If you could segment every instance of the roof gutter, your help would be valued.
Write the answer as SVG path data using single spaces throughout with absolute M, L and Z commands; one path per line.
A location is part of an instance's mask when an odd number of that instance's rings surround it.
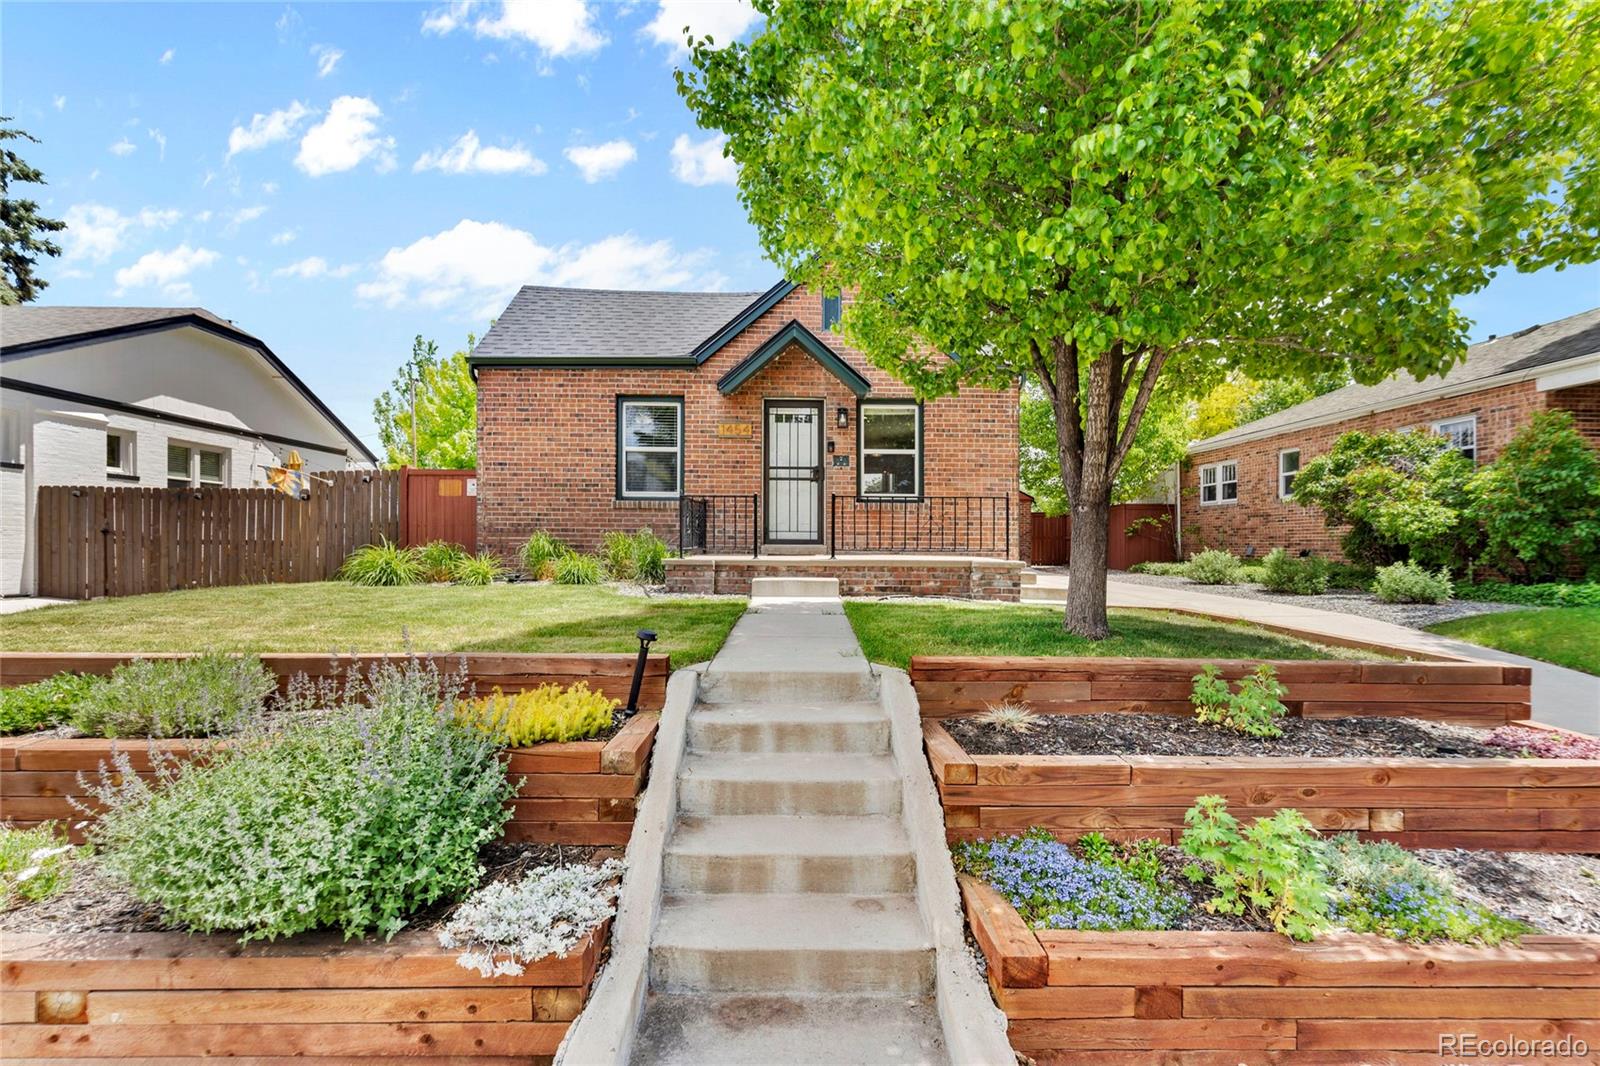
M 1600 351 L 1540 366 L 1449 385 L 1441 385 L 1401 398 L 1363 404 L 1324 415 L 1305 418 L 1259 430 L 1235 432 L 1189 444 L 1186 455 L 1198 455 L 1237 445 L 1256 441 L 1431 401 L 1469 394 L 1507 385 L 1549 377 L 1584 368 L 1592 360 L 1600 368 Z M 1554 388 L 1572 387 L 1569 384 L 1557 384 Z

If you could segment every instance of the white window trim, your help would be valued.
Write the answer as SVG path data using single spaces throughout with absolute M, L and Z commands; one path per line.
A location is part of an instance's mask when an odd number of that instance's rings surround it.
M 1437 420 L 1431 423 L 1432 432 L 1450 439 L 1454 447 L 1454 442 L 1445 428 L 1463 423 L 1470 423 L 1472 430 L 1472 461 L 1476 463 L 1478 454 L 1477 435 L 1477 418 L 1476 413 Z
M 1222 460 L 1212 463 L 1204 464 L 1199 468 L 1200 506 L 1217 506 L 1232 505 L 1238 503 L 1238 460 Z M 1223 484 L 1227 483 L 1221 476 L 1221 468 L 1232 465 L 1234 473 L 1231 483 L 1236 487 L 1233 499 L 1223 499 L 1221 491 Z M 1207 471 L 1215 471 L 1215 484 L 1217 491 L 1217 498 L 1209 501 L 1205 499 L 1204 490 L 1206 485 L 1205 476 Z
M 106 474 L 124 477 L 137 477 L 137 434 L 133 431 L 114 427 L 107 430 L 107 438 L 116 437 L 121 441 L 119 448 L 121 462 L 119 466 L 113 466 L 108 463 L 106 467 Z
M 923 457 L 920 452 L 923 438 L 922 406 L 913 402 L 903 403 L 873 403 L 860 405 L 858 413 L 859 444 L 857 462 L 857 495 L 863 499 L 919 499 L 922 494 Z M 913 491 L 904 493 L 869 492 L 865 489 L 866 457 L 870 455 L 911 455 L 914 459 Z M 866 421 L 869 413 L 903 412 L 909 410 L 914 414 L 914 445 L 911 449 L 866 448 Z
M 1301 466 L 1299 461 L 1302 449 L 1296 448 L 1278 450 L 1278 499 L 1288 499 L 1290 494 L 1285 488 L 1285 477 L 1297 477 Z M 1295 471 L 1284 471 L 1284 457 L 1291 453 L 1296 455 L 1297 460 Z
M 682 495 L 684 478 L 684 437 L 685 405 L 681 397 L 640 397 L 621 397 L 618 406 L 618 422 L 616 432 L 618 454 L 617 491 L 620 499 L 677 499 Z M 626 446 L 624 437 L 627 423 L 627 408 L 635 406 L 661 406 L 671 404 L 677 410 L 677 444 L 673 446 Z M 636 491 L 627 489 L 626 459 L 629 452 L 652 453 L 673 453 L 676 460 L 676 488 L 670 491 Z

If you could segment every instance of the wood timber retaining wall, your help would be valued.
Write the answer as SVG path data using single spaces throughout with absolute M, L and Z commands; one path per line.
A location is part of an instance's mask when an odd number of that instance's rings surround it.
M 918 656 L 911 659 L 910 674 L 924 717 L 939 718 L 982 713 L 989 705 L 1009 700 L 1025 703 L 1037 713 L 1193 713 L 1189 700 L 1193 678 L 1208 660 L 1107 658 Z M 1460 724 L 1490 727 L 1531 717 L 1531 669 L 1480 662 L 1376 662 L 1287 660 L 1270 662 L 1288 691 L 1284 701 L 1292 714 L 1315 718 L 1362 716 L 1406 716 Z M 1224 678 L 1235 680 L 1257 669 L 1258 660 L 1214 661 Z
M 1480 947 L 1449 943 L 1412 945 L 1363 934 L 1336 933 L 1302 945 L 1272 933 L 1031 931 L 1004 896 L 979 881 L 961 877 L 967 919 L 985 956 L 991 989 L 1008 1019 L 1012 1046 L 1043 1066 L 1084 1063 L 1096 1066 L 1229 1066 L 1264 1063 L 1412 1066 L 1457 1061 L 1594 1063 L 1600 1048 L 1600 936 L 1529 936 L 1516 946 Z M 1451 1053 L 1442 1040 L 1469 1034 L 1479 1041 L 1527 1041 L 1522 1051 L 1502 1054 Z
M 587 996 L 609 932 L 607 922 L 563 958 L 548 957 L 527 966 L 522 975 L 485 978 L 456 964 L 456 952 L 439 949 L 432 931 L 404 930 L 389 942 L 343 942 L 335 935 L 311 934 L 275 944 L 241 946 L 235 937 L 167 933 L 88 933 L 64 936 L 0 933 L 0 1015 L 6 1062 L 64 1059 L 169 1062 L 223 1056 L 250 1056 L 250 1062 L 325 1061 L 425 1059 L 471 1060 L 500 1065 L 548 1062 Z
M 1016 833 L 1038 824 L 1066 842 L 1093 830 L 1115 839 L 1148 838 L 1173 843 L 1181 834 L 1184 813 L 1199 795 L 1222 794 L 1236 817 L 1255 818 L 1289 806 L 1300 810 L 1319 831 L 1357 831 L 1363 838 L 1389 840 L 1408 847 L 1469 848 L 1587 853 L 1600 852 L 1600 760 L 1491 758 L 1482 759 L 1127 756 L 969 755 L 937 720 L 923 719 L 924 741 L 944 811 L 947 836 L 951 841 Z

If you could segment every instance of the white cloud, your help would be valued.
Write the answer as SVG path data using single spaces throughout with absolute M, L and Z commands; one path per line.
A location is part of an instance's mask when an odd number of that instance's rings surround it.
M 227 216 L 227 220 L 223 230 L 224 236 L 232 236 L 238 233 L 241 227 L 262 217 L 268 210 L 267 205 L 254 205 L 234 211 Z
M 281 246 L 289 244 L 296 240 L 299 232 L 297 227 L 275 233 L 270 239 L 270 243 L 275 246 Z
M 685 26 L 696 39 L 710 36 L 716 46 L 724 46 L 737 38 L 759 20 L 760 16 L 746 0 L 659 0 L 659 7 L 653 20 L 642 31 L 658 44 L 668 46 L 675 55 L 686 55 Z
M 108 150 L 113 154 L 120 157 L 125 157 L 131 154 L 135 151 L 137 146 L 125 136 L 110 146 Z
M 160 65 L 166 65 L 171 63 L 175 56 L 175 48 L 167 48 L 162 54 L 159 59 Z
M 334 46 L 317 44 L 311 47 L 310 51 L 317 61 L 317 78 L 324 78 L 332 74 L 340 61 L 345 55 L 344 51 Z
M 347 277 L 357 269 L 356 264 L 345 264 L 338 267 L 330 267 L 326 260 L 319 256 L 311 256 L 273 271 L 273 277 L 294 277 L 305 280 L 327 277 L 340 278 Z
M 102 263 L 122 247 L 127 234 L 136 227 L 147 229 L 166 229 L 182 217 L 178 210 L 145 208 L 133 216 L 126 216 L 114 208 L 96 202 L 71 205 L 64 214 L 66 224 L 64 253 L 67 260 L 86 259 Z
M 568 147 L 563 154 L 580 170 L 585 182 L 592 183 L 613 177 L 638 156 L 633 144 L 623 138 L 597 145 Z
M 169 251 L 153 251 L 143 256 L 132 265 L 117 271 L 115 275 L 118 297 L 128 289 L 160 286 L 164 295 L 176 299 L 192 298 L 193 290 L 185 279 L 194 271 L 208 267 L 218 259 L 217 253 L 205 248 L 193 248 L 184 243 Z
M 146 131 L 150 138 L 158 144 L 159 159 L 164 162 L 165 149 L 167 145 L 167 139 L 163 132 L 158 129 L 151 128 Z
M 57 95 L 53 97 L 53 107 L 59 112 L 64 110 L 67 102 L 67 97 L 63 95 Z
M 474 130 L 470 130 L 447 149 L 440 151 L 428 151 L 418 158 L 412 168 L 417 172 L 432 169 L 454 174 L 477 173 L 499 174 L 518 173 L 537 175 L 547 172 L 547 165 L 519 142 L 509 146 L 482 146 Z
M 716 134 L 698 143 L 692 142 L 688 135 L 680 134 L 675 140 L 671 149 L 672 172 L 679 181 L 696 186 L 719 184 L 736 184 L 739 168 L 734 160 L 723 155 L 723 149 L 727 139 L 726 134 Z
M 315 112 L 298 101 L 293 101 L 288 107 L 265 114 L 259 113 L 254 115 L 248 127 L 236 126 L 230 131 L 227 158 L 243 152 L 258 150 L 271 144 L 289 139 L 304 120 Z
M 262 182 L 261 189 L 264 194 L 270 196 L 275 195 L 279 189 L 278 183 L 273 181 Z
M 478 37 L 527 42 L 537 47 L 544 56 L 554 58 L 592 53 L 604 46 L 608 39 L 595 25 L 594 12 L 584 0 L 509 0 L 498 5 L 498 13 L 483 12 L 482 5 L 465 0 L 430 12 L 423 21 L 423 32 L 446 34 L 469 26 Z
M 418 240 L 408 246 L 392 248 L 381 259 L 374 278 L 357 286 L 357 297 L 392 307 L 414 303 L 431 308 L 457 308 L 468 317 L 485 318 L 499 314 L 518 287 L 529 283 L 623 289 L 656 289 L 685 287 L 719 288 L 727 279 L 704 268 L 711 258 L 709 251 L 680 252 L 670 241 L 643 242 L 631 234 L 614 235 L 586 245 L 575 242 L 555 247 L 543 245 L 529 233 L 500 223 L 463 220 L 450 229 Z
M 308 130 L 302 140 L 295 162 L 302 171 L 314 177 L 353 169 L 369 157 L 374 158 L 380 172 L 394 168 L 394 138 L 377 136 L 377 121 L 382 118 L 381 108 L 368 97 L 342 96 L 333 100 L 325 119 Z

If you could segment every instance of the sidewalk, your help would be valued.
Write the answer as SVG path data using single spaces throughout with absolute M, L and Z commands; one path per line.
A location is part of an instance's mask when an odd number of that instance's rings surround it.
M 1331 637 L 1368 641 L 1404 651 L 1462 656 L 1532 668 L 1532 695 L 1534 720 L 1590 733 L 1600 733 L 1600 677 L 1485 647 L 1373 619 L 1288 604 L 1208 594 L 1185 588 L 1172 588 L 1119 581 L 1113 578 L 1108 579 L 1108 606 L 1153 609 L 1179 609 L 1268 626 L 1278 626 Z M 1066 587 L 1067 575 L 1056 573 L 1039 573 L 1039 587 Z

